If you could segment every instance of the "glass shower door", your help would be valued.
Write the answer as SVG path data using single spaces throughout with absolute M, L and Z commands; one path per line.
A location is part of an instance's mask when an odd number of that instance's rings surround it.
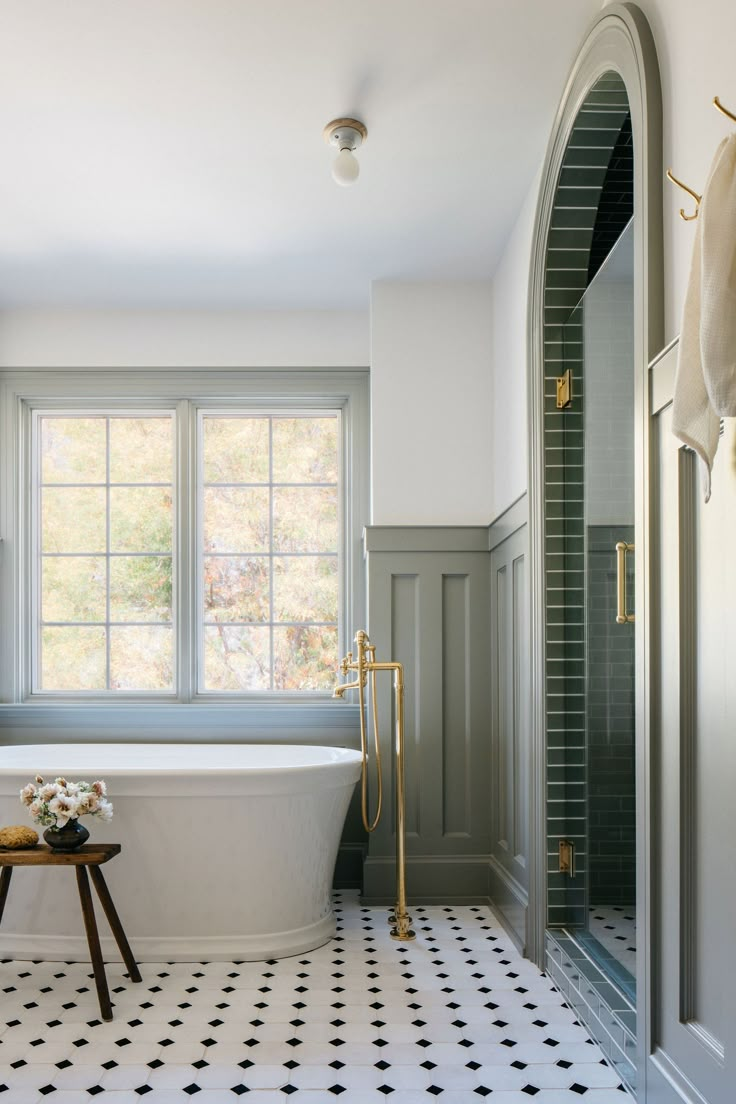
M 585 689 L 585 725 L 586 853 L 580 866 L 585 877 L 585 924 L 575 934 L 591 958 L 634 1000 L 636 967 L 636 908 L 634 632 L 634 405 L 633 222 L 628 225 L 590 285 L 566 327 L 566 344 L 576 342 L 581 363 L 584 434 L 582 492 L 584 497 Z

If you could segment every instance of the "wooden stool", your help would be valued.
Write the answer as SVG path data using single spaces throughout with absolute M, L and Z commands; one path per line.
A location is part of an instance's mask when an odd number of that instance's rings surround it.
M 102 1019 L 112 1021 L 113 1015 L 87 872 L 87 867 L 132 982 L 140 982 L 142 978 L 100 869 L 101 865 L 120 853 L 121 844 L 87 844 L 72 852 L 57 852 L 45 845 L 26 850 L 0 851 L 0 923 L 2 918 L 14 867 L 47 866 L 75 866 L 81 905 Z

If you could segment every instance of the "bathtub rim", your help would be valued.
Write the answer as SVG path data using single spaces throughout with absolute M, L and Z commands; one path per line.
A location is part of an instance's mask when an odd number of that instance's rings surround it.
M 353 786 L 360 777 L 362 757 L 355 749 L 324 745 L 271 743 L 267 741 L 232 744 L 187 744 L 118 742 L 114 743 L 67 741 L 63 743 L 31 743 L 0 746 L 0 796 L 12 796 L 38 773 L 47 778 L 60 776 L 64 769 L 74 780 L 104 778 L 108 783 L 110 798 L 132 796 L 263 796 L 297 794 Z M 324 756 L 316 761 L 227 765 L 225 761 L 228 753 L 266 748 L 284 757 L 306 751 L 311 756 L 323 751 Z M 122 748 L 148 757 L 159 751 L 164 758 L 176 757 L 175 761 L 137 767 L 104 764 L 105 752 L 120 754 Z M 93 761 L 100 754 L 100 765 L 88 768 L 72 764 L 65 768 L 63 760 L 66 747 Z M 7 763 L 4 752 L 10 752 L 15 762 Z

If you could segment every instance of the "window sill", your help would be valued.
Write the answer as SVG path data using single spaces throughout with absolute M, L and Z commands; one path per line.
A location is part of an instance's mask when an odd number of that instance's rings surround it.
M 75 741 L 106 740 L 206 742 L 213 740 L 258 740 L 338 744 L 344 741 L 352 745 L 359 730 L 359 709 L 357 705 L 328 699 L 279 701 L 243 700 L 229 702 L 204 700 L 193 703 L 118 701 L 65 702 L 58 700 L 0 704 L 0 743 L 37 742 L 63 737 Z

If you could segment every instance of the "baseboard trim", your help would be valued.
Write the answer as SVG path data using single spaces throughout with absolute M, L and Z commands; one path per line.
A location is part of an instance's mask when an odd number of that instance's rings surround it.
M 489 856 L 432 856 L 409 856 L 406 866 L 407 896 L 410 901 L 422 904 L 441 903 L 448 904 L 483 903 L 488 901 L 488 872 Z M 391 857 L 369 857 L 363 867 L 363 898 L 366 903 L 378 905 L 395 901 L 395 860 Z
M 491 856 L 488 867 L 488 893 L 491 906 L 509 935 L 522 954 L 526 954 L 527 934 L 528 893 L 524 888 L 495 858 Z

